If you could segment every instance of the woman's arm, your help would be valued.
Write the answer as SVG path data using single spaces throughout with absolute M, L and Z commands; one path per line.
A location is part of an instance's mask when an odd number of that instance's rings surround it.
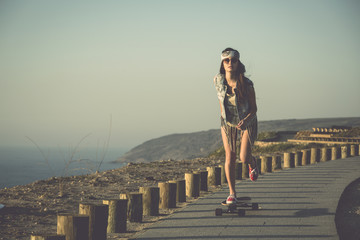
M 221 115 L 223 111 L 221 101 L 219 99 L 220 109 L 221 113 Z

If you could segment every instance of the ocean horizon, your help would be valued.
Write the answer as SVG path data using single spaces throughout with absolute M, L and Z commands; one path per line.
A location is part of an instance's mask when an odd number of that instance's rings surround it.
M 13 187 L 19 185 L 24 185 L 29 184 L 35 181 L 48 179 L 52 177 L 62 177 L 80 175 L 95 173 L 97 170 L 102 171 L 119 168 L 123 166 L 123 163 L 112 163 L 117 159 L 123 155 L 129 149 L 113 148 L 108 148 L 105 157 L 103 153 L 103 149 L 91 148 L 79 148 L 76 152 L 72 152 L 73 149 L 64 149 L 53 147 L 47 148 L 43 148 L 41 153 L 36 147 L 0 147 L 0 189 Z M 104 159 L 100 167 L 99 166 L 102 159 Z

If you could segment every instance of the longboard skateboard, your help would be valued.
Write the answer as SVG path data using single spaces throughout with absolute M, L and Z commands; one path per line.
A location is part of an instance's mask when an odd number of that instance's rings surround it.
M 240 198 L 236 199 L 239 201 L 235 204 L 226 204 L 226 200 L 220 203 L 222 204 L 220 205 L 227 206 L 227 209 L 225 210 L 221 208 L 217 208 L 215 211 L 215 215 L 217 216 L 221 216 L 224 214 L 236 214 L 241 217 L 245 216 L 245 212 L 247 209 L 250 210 L 257 210 L 262 209 L 260 208 L 258 203 L 250 203 L 251 198 L 247 197 L 243 197 L 245 198 Z

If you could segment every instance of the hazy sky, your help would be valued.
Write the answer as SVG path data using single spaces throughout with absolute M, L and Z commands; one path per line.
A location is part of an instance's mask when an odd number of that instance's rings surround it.
M 0 0 L 0 146 L 19 145 L 31 145 L 26 135 L 42 146 L 74 145 L 85 136 L 90 134 L 83 143 L 91 146 L 106 141 L 112 119 L 110 147 L 132 147 L 152 138 L 174 133 L 192 132 L 219 128 L 220 109 L 213 83 L 213 77 L 219 71 L 221 51 L 227 47 L 238 48 L 249 77 L 254 81 L 257 98 L 259 120 L 291 119 L 333 117 L 360 117 L 360 87 L 359 71 L 360 55 L 360 0 L 289 0 L 197 1 L 193 0 L 135 1 L 98 1 Z

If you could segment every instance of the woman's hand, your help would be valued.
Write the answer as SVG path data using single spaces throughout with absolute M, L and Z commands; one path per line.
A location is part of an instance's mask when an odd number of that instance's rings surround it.
M 247 122 L 244 118 L 243 120 L 241 120 L 238 124 L 236 128 L 239 130 L 245 130 L 246 128 Z

